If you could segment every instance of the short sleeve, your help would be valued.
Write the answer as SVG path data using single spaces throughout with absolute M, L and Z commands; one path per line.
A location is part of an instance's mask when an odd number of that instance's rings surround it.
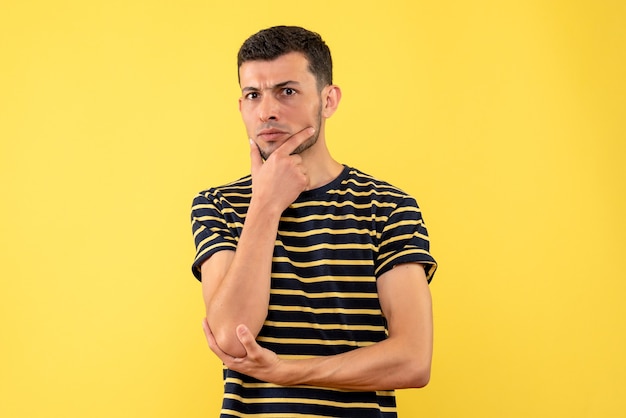
M 196 252 L 195 258 L 192 265 L 192 272 L 197 279 L 201 280 L 200 268 L 203 262 L 216 252 L 223 250 L 235 250 L 237 241 L 228 225 L 223 213 L 219 200 L 213 196 L 210 192 L 205 192 L 196 196 L 193 200 L 191 212 L 191 223 Z
M 378 256 L 375 262 L 375 273 L 378 278 L 396 265 L 404 263 L 419 263 L 424 265 L 427 278 L 430 283 L 437 267 L 435 259 L 431 256 L 428 232 L 423 220 L 421 211 L 414 199 L 406 196 L 393 210 L 385 224 L 380 238 Z

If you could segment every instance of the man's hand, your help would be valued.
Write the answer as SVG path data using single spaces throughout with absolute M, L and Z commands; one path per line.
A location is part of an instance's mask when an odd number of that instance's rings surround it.
M 263 162 L 262 158 L 256 144 L 250 139 L 251 170 L 253 185 L 253 199 L 258 199 L 265 204 L 271 204 L 274 209 L 281 213 L 304 191 L 308 189 L 309 179 L 302 161 L 302 157 L 297 154 L 292 154 L 298 147 L 312 136 L 315 131 L 312 127 L 308 127 L 291 136 Z
M 203 328 L 210 350 L 230 369 L 245 374 L 261 380 L 278 384 L 287 384 L 280 376 L 279 367 L 282 362 L 275 353 L 258 345 L 253 335 L 245 325 L 239 325 L 236 330 L 237 336 L 247 353 L 244 357 L 233 357 L 222 351 L 217 344 L 206 319 L 203 322 Z

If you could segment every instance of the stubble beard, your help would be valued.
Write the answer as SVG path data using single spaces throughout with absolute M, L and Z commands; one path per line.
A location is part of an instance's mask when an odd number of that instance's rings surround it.
M 299 154 L 303 152 L 313 146 L 317 141 L 319 137 L 320 133 L 322 117 L 322 104 L 320 100 L 318 115 L 316 122 L 315 131 L 313 135 L 303 143 L 296 148 L 291 154 Z M 257 145 L 260 153 L 264 160 L 268 159 L 272 152 L 271 150 L 269 153 L 263 150 Z

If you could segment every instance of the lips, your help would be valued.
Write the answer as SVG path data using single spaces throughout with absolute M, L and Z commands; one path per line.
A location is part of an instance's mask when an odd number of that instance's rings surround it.
M 257 135 L 258 138 L 263 140 L 264 141 L 275 141 L 279 139 L 280 139 L 289 133 L 282 130 L 274 128 L 269 128 L 271 129 L 264 129 L 258 132 Z

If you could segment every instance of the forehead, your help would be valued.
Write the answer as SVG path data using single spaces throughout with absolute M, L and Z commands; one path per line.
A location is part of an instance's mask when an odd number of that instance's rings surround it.
M 249 87 L 253 87 L 257 88 L 267 86 L 272 86 L 289 81 L 295 81 L 304 84 L 316 81 L 309 69 L 308 61 L 302 53 L 296 52 L 290 52 L 270 61 L 258 60 L 245 62 L 239 67 L 240 83 L 242 88 Z

